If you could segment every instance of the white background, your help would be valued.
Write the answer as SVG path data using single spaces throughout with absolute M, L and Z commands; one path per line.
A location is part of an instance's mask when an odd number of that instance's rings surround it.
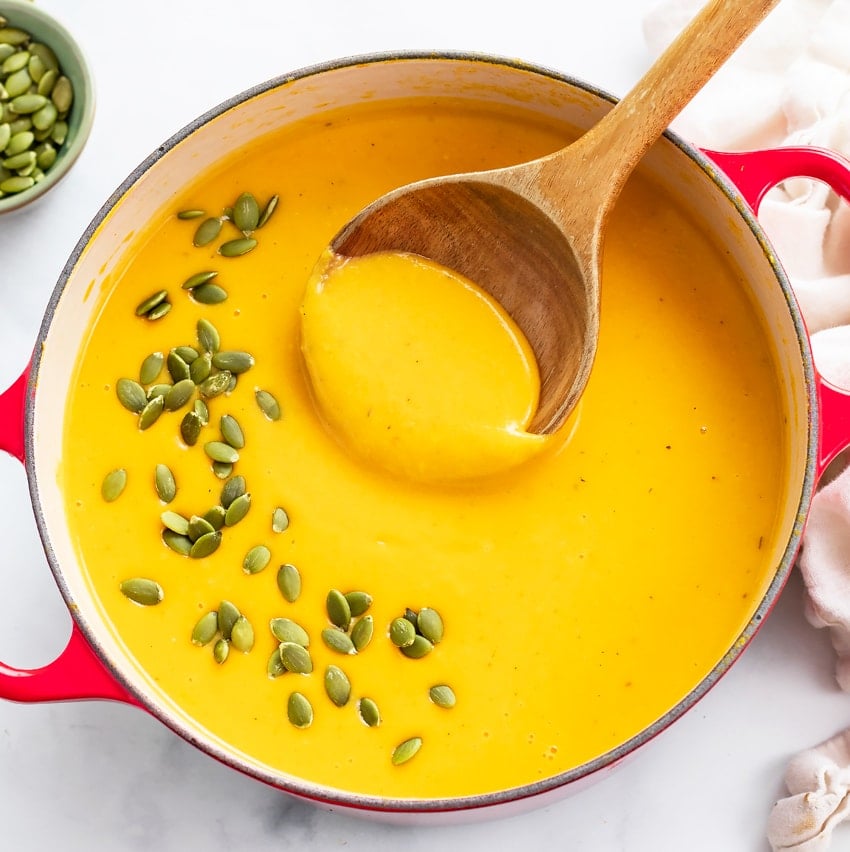
M 515 849 L 766 852 L 765 824 L 774 800 L 783 795 L 782 774 L 788 757 L 850 725 L 850 697 L 835 687 L 828 637 L 807 625 L 802 614 L 802 583 L 795 573 L 771 617 L 736 666 L 698 706 L 613 775 L 555 805 L 518 817 L 458 827 L 392 827 L 321 812 L 217 764 L 138 710 L 115 704 L 87 702 L 33 706 L 0 701 L 0 850 L 262 850 L 405 850 Z M 436 49 L 482 51 L 546 65 L 622 96 L 649 62 L 640 24 L 654 0 L 528 1 L 434 0 L 419 5 L 387 0 L 239 0 L 150 0 L 137 4 L 91 0 L 39 0 L 40 7 L 57 15 L 78 38 L 90 61 L 98 89 L 98 109 L 90 143 L 71 173 L 47 198 L 19 212 L 0 217 L 0 387 L 10 384 L 26 365 L 48 298 L 67 258 L 92 216 L 128 173 L 169 136 L 198 115 L 252 85 L 306 65 L 369 51 Z M 6 456 L 0 457 L 0 542 L 0 659 L 17 666 L 43 666 L 65 646 L 71 624 L 41 551 L 21 466 Z M 850 849 L 849 827 L 837 831 L 835 849 Z

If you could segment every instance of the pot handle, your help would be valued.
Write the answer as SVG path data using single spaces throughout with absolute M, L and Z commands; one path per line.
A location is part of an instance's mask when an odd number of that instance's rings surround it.
M 92 698 L 110 699 L 138 705 L 137 701 L 118 683 L 95 653 L 74 621 L 71 635 L 66 647 L 56 660 L 38 669 L 18 669 L 0 662 L 0 698 L 23 702 L 35 702 Z M 25 462 L 24 417 L 30 366 L 22 374 L 0 397 L 0 449 Z

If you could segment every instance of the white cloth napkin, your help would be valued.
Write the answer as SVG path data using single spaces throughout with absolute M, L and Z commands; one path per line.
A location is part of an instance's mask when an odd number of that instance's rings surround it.
M 731 151 L 790 145 L 810 145 L 832 149 L 850 158 L 850 0 L 783 0 L 682 113 L 672 126 L 679 134 L 700 147 Z M 850 205 L 840 201 L 824 184 L 796 178 L 771 191 L 763 202 L 758 216 L 790 278 L 811 336 L 815 364 L 822 375 L 839 386 L 850 390 Z M 813 501 L 799 561 L 807 592 L 806 617 L 815 626 L 828 628 L 837 655 L 836 676 L 841 688 L 850 692 L 850 470 L 840 459 Z M 785 779 L 790 796 L 777 802 L 768 821 L 768 838 L 774 850 L 821 852 L 828 847 L 835 826 L 850 815 L 850 729 L 838 736 L 797 756 L 788 766 Z M 644 18 L 644 35 L 651 52 L 659 54 L 703 4 L 704 0 L 663 0 Z

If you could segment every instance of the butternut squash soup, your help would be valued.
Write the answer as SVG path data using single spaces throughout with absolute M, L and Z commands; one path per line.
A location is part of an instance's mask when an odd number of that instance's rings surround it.
M 570 130 L 520 109 L 416 98 L 347 108 L 272 133 L 186 182 L 172 206 L 132 237 L 105 285 L 69 391 L 61 481 L 81 563 L 105 621 L 154 692 L 186 713 L 212 740 L 229 744 L 253 764 L 335 790 L 406 800 L 463 797 L 522 786 L 564 772 L 618 747 L 671 710 L 721 661 L 753 614 L 772 577 L 771 548 L 786 471 L 783 413 L 773 353 L 736 271 L 678 206 L 640 175 L 630 180 L 612 216 L 605 252 L 599 349 L 590 381 L 563 439 L 545 443 L 523 432 L 536 400 L 537 374 L 526 343 L 511 321 L 471 284 L 449 275 L 426 293 L 416 278 L 405 288 L 386 258 L 374 276 L 365 264 L 351 289 L 308 289 L 311 273 L 335 232 L 364 205 L 393 188 L 428 176 L 508 165 L 564 145 Z

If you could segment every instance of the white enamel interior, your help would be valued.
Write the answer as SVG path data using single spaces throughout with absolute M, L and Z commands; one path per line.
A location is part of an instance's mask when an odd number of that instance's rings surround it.
M 376 802 L 344 795 L 337 799 L 295 778 L 280 775 L 207 736 L 128 661 L 120 644 L 104 625 L 98 607 L 83 578 L 68 527 L 60 485 L 66 396 L 72 377 L 76 355 L 99 306 L 105 281 L 131 243 L 135 229 L 167 207 L 187 178 L 215 163 L 227 152 L 259 136 L 310 115 L 369 99 L 460 97 L 476 101 L 508 103 L 560 118 L 579 128 L 586 128 L 611 107 L 608 101 L 593 92 L 541 71 L 474 57 L 378 57 L 371 60 L 316 69 L 256 88 L 195 122 L 155 152 L 110 199 L 80 243 L 56 289 L 43 329 L 33 375 L 37 387 L 29 413 L 29 478 L 42 535 L 56 578 L 84 633 L 123 683 L 166 723 L 215 756 L 297 794 L 333 801 L 341 806 L 416 810 L 415 803 Z M 642 166 L 689 207 L 742 271 L 742 280 L 762 314 L 773 340 L 789 417 L 788 486 L 771 554 L 779 572 L 787 571 L 799 531 L 800 508 L 806 509 L 812 474 L 809 404 L 811 373 L 801 323 L 760 236 L 711 175 L 709 169 L 668 139 L 655 147 Z M 460 802 L 446 801 L 421 804 L 421 811 L 488 806 L 523 798 L 548 799 L 554 788 L 587 773 L 583 768 L 572 776 L 496 796 Z M 585 768 L 597 771 L 621 758 L 690 706 L 711 683 L 694 684 L 694 694 L 660 724 L 622 749 Z

